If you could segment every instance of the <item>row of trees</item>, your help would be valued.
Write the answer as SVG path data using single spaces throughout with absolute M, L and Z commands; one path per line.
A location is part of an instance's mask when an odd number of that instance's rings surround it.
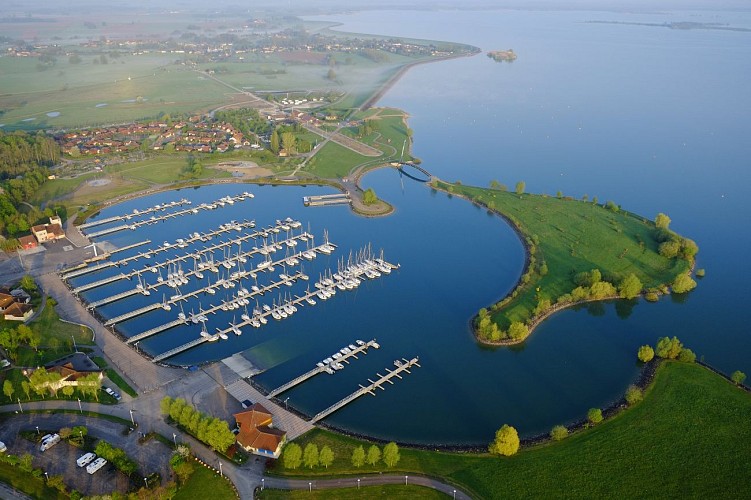
M 97 444 L 94 451 L 98 456 L 102 457 L 115 466 L 120 471 L 129 476 L 135 473 L 138 469 L 137 464 L 131 459 L 127 455 L 124 450 L 115 447 L 106 441 L 100 440 Z
M 676 359 L 683 362 L 693 363 L 696 359 L 696 354 L 690 349 L 686 348 L 675 335 L 672 339 L 668 337 L 663 337 L 659 338 L 655 348 L 649 345 L 644 345 L 639 348 L 637 354 L 638 359 L 645 363 L 649 362 L 656 356 L 663 359 Z
M 41 343 L 41 333 L 24 324 L 20 324 L 15 328 L 5 328 L 0 331 L 0 345 L 5 351 L 10 359 L 14 361 L 18 360 L 18 349 L 23 345 L 27 345 L 37 351 Z
M 295 469 L 303 464 L 307 467 L 311 468 L 321 465 L 327 468 L 334 462 L 335 454 L 326 444 L 319 450 L 315 443 L 308 443 L 303 450 L 297 443 L 288 443 L 285 448 L 282 456 L 285 468 Z M 361 445 L 354 448 L 351 457 L 352 466 L 359 468 L 367 464 L 374 468 L 381 461 L 389 468 L 395 467 L 400 459 L 399 446 L 394 442 L 389 442 L 382 450 L 375 444 L 370 446 L 367 450 Z
M 226 421 L 204 414 L 192 407 L 182 398 L 173 399 L 167 396 L 161 400 L 160 406 L 162 414 L 167 415 L 174 421 L 198 439 L 208 445 L 217 452 L 224 453 L 235 442 L 235 438 Z

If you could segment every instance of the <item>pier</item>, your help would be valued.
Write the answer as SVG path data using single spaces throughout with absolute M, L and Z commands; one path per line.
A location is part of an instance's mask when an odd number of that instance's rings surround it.
M 310 421 L 312 423 L 319 421 L 360 397 L 366 394 L 376 395 L 375 390 L 378 389 L 385 390 L 383 384 L 388 382 L 393 385 L 394 381 L 390 380 L 395 377 L 401 379 L 400 373 L 412 373 L 408 370 L 415 366 L 420 367 L 418 357 L 415 357 L 410 360 L 405 359 L 393 361 L 396 368 L 393 371 L 386 368 L 387 375 L 376 374 L 379 378 L 375 381 L 368 379 L 369 385 L 367 386 L 360 385 L 360 388 L 348 396 L 315 415 Z
M 192 202 L 184 198 L 178 201 L 168 202 L 162 205 L 156 205 L 143 210 L 134 209 L 132 213 L 121 215 L 93 221 L 78 225 L 80 230 L 112 222 L 115 222 L 125 220 L 129 220 L 134 217 L 144 216 L 161 210 L 162 211 L 168 208 L 172 208 L 176 206 L 189 205 Z
M 152 216 L 148 219 L 137 221 L 132 223 L 108 228 L 85 235 L 90 238 L 95 238 L 128 229 L 134 230 L 141 226 L 153 224 L 183 215 L 196 214 L 200 210 L 209 210 L 217 208 L 217 206 L 225 206 L 225 204 L 233 204 L 254 196 L 250 193 L 234 196 L 227 196 L 212 203 L 203 203 L 195 207 L 184 209 L 158 216 Z
M 341 194 L 320 195 L 312 196 L 307 196 L 303 197 L 303 204 L 307 207 L 346 204 L 352 203 L 349 194 L 343 193 Z
M 282 385 L 268 393 L 267 399 L 270 399 L 284 392 L 301 383 L 318 374 L 326 371 L 326 367 L 330 364 L 325 364 L 322 366 L 317 366 L 311 370 Z M 370 341 L 357 346 L 356 348 L 334 360 L 337 362 L 344 362 L 349 363 L 348 359 L 351 357 L 357 358 L 357 354 L 367 354 L 367 349 L 371 347 L 379 348 L 380 347 L 374 339 Z

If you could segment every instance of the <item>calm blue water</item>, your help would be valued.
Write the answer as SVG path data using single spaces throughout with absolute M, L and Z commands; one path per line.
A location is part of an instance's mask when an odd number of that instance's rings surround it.
M 342 29 L 467 42 L 487 50 L 512 47 L 520 57 L 514 64 L 497 64 L 482 55 L 413 68 L 380 102 L 407 110 L 415 133 L 414 151 L 426 168 L 444 179 L 484 185 L 494 178 L 510 186 L 523 178 L 529 191 L 597 196 L 643 214 L 669 213 L 675 229 L 700 244 L 699 266 L 708 270 L 698 289 L 687 296 L 663 299 L 660 303 L 604 304 L 563 312 L 546 321 L 521 348 L 492 350 L 476 345 L 467 324 L 475 310 L 503 296 L 518 277 L 523 263 L 522 247 L 505 224 L 461 200 L 433 192 L 390 171 L 372 172 L 363 182 L 398 207 L 393 217 L 372 220 L 355 217 L 345 208 L 303 209 L 300 197 L 327 191 L 322 188 L 250 187 L 256 198 L 234 206 L 106 238 L 119 245 L 150 238 L 157 244 L 234 219 L 254 218 L 261 226 L 291 215 L 308 224 L 319 241 L 325 227 L 340 250 L 304 269 L 313 276 L 368 242 L 403 267 L 397 272 L 311 308 L 304 308 L 292 318 L 187 352 L 170 360 L 183 365 L 218 358 L 240 351 L 268 370 L 256 379 L 269 390 L 307 370 L 319 360 L 356 339 L 377 338 L 382 346 L 334 376 L 320 375 L 284 394 L 291 405 L 308 414 L 319 412 L 389 366 L 395 358 L 420 356 L 422 367 L 375 398 L 366 397 L 327 418 L 330 424 L 379 437 L 426 443 L 487 443 L 501 423 L 509 422 L 526 435 L 547 431 L 554 424 L 581 418 L 590 406 L 603 406 L 620 395 L 637 374 L 636 348 L 663 335 L 676 335 L 714 366 L 727 371 L 741 369 L 751 374 L 748 308 L 742 303 L 747 273 L 743 257 L 751 238 L 746 224 L 749 144 L 744 138 L 751 102 L 746 82 L 751 74 L 750 34 L 584 23 L 589 20 L 727 22 L 749 27 L 748 14 L 682 13 L 656 16 L 577 12 L 419 12 L 422 22 L 416 25 L 405 12 L 373 12 L 333 18 L 346 24 Z M 145 197 L 102 212 L 102 217 L 188 196 L 195 204 L 247 189 L 242 186 L 216 186 Z M 138 345 L 152 353 L 161 352 L 198 336 L 198 327 L 179 327 Z M 128 336 L 177 317 L 176 309 L 151 313 L 121 325 Z M 100 309 L 108 318 L 147 303 L 140 296 Z M 85 293 L 90 301 L 133 286 L 131 282 Z M 210 328 L 226 325 L 237 311 L 211 317 Z M 115 271 L 105 271 L 76 281 L 81 284 Z M 304 284 L 290 290 L 300 294 Z

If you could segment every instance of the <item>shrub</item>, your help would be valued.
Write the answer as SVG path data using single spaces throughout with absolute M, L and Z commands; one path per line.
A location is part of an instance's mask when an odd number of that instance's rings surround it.
M 682 362 L 690 363 L 694 363 L 696 359 L 696 354 L 690 349 L 686 348 L 682 348 L 678 356 L 678 360 Z
M 555 441 L 560 441 L 564 439 L 568 436 L 568 430 L 565 426 L 561 425 L 556 425 L 551 429 L 550 434 L 551 439 Z
M 646 363 L 650 361 L 654 358 L 655 353 L 653 348 L 649 345 L 644 345 L 639 348 L 638 353 L 638 359 L 643 362 Z
M 588 421 L 592 424 L 597 424 L 603 421 L 603 417 L 601 409 L 597 408 L 592 408 L 587 412 L 587 417 Z
M 746 378 L 746 373 L 739 371 L 741 370 L 737 370 L 733 372 L 731 376 L 731 380 L 737 385 L 742 385 Z
M 632 405 L 642 400 L 643 396 L 642 390 L 634 385 L 630 385 L 627 389 L 625 393 L 625 398 L 629 405 Z
M 517 453 L 520 445 L 518 434 L 515 428 L 506 424 L 505 424 L 496 432 L 495 439 L 489 446 L 489 452 L 493 454 L 508 456 L 513 455 Z

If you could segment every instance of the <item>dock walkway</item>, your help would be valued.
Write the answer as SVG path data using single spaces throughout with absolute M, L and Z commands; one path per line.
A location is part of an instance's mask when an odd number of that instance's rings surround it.
M 286 391 L 299 384 L 320 373 L 326 371 L 326 365 L 322 366 L 317 366 L 311 370 L 282 385 L 268 393 L 267 398 L 268 400 Z M 367 354 L 367 349 L 371 347 L 379 348 L 377 343 L 374 339 L 359 346 L 335 360 L 337 362 L 345 362 L 349 364 L 348 359 L 352 357 L 357 359 L 357 354 Z
M 376 395 L 375 389 L 385 390 L 383 384 L 387 382 L 393 385 L 392 378 L 396 377 L 401 379 L 400 373 L 411 373 L 408 369 L 414 366 L 420 367 L 418 362 L 420 358 L 416 357 L 410 360 L 404 359 L 394 361 L 395 370 L 385 369 L 388 373 L 384 375 L 377 374 L 379 378 L 377 381 L 367 380 L 371 383 L 367 386 L 360 385 L 360 388 L 348 396 L 315 415 L 309 422 L 314 423 L 324 418 L 360 397 L 366 394 Z

